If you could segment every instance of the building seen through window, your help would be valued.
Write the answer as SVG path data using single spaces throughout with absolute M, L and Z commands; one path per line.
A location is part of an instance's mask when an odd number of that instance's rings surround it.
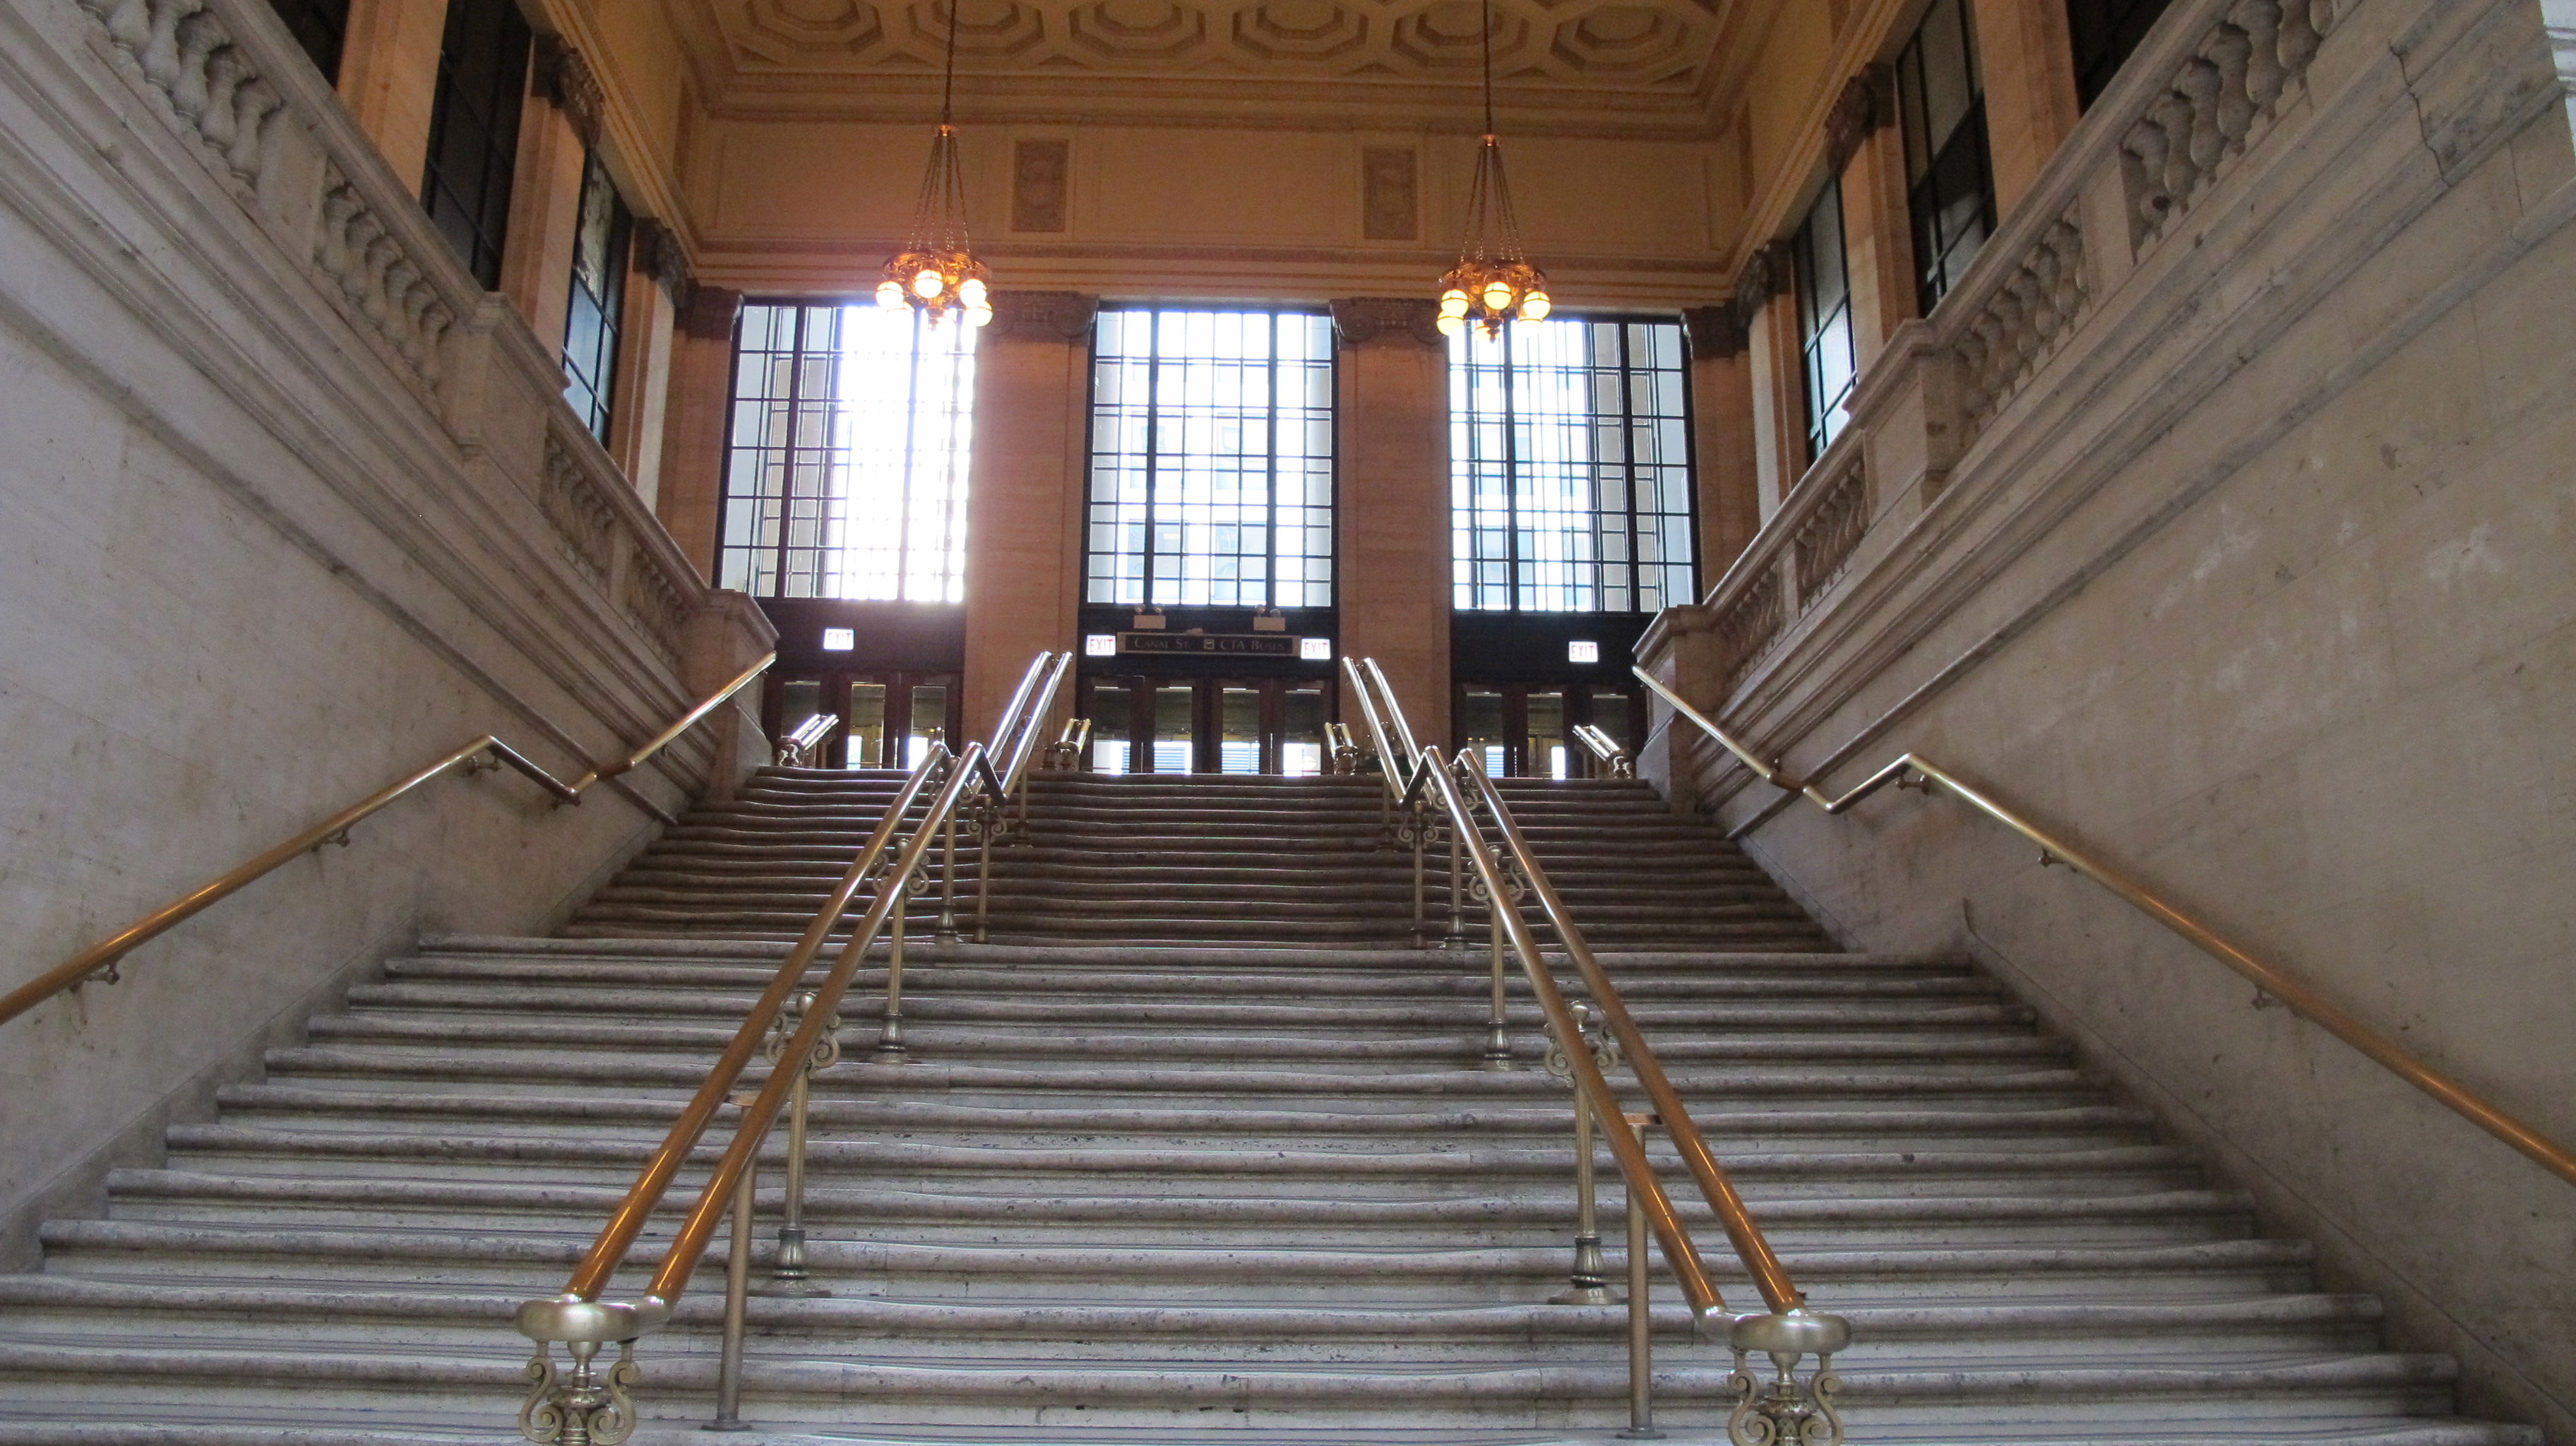
M 1829 179 L 1792 241 L 1798 311 L 1803 400 L 1809 462 L 1820 456 L 1848 422 L 1847 403 L 1857 377 L 1842 203 L 1838 177 Z
M 565 397 L 595 437 L 605 443 L 609 436 L 632 227 L 631 215 L 595 147 L 585 158 L 570 283 L 563 361 L 567 382 Z
M 530 28 L 512 0 L 452 0 L 447 9 L 434 91 L 422 199 L 429 218 L 483 288 L 497 289 L 510 207 L 532 40 Z
M 1936 0 L 1899 56 L 1896 68 L 1920 313 L 1927 315 L 1960 277 L 1996 223 L 1995 202 L 1979 68 L 1968 0 Z
M 1650 613 L 1693 598 L 1693 509 L 1683 336 L 1678 322 L 1555 319 L 1513 323 L 1491 339 L 1473 327 L 1450 341 L 1453 605 L 1461 610 Z
M 963 599 L 967 493 L 977 330 L 958 321 L 936 324 L 917 311 L 835 303 L 745 304 L 738 333 L 718 582 L 759 597 L 960 603 Z
M 1333 340 L 1328 318 L 1311 313 L 1164 309 L 1104 309 L 1097 321 L 1087 519 L 1086 603 L 1120 605 L 1314 608 L 1333 604 Z

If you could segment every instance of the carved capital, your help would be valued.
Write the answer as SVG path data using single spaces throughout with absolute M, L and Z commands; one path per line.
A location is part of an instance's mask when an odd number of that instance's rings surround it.
M 596 146 L 600 140 L 605 104 L 604 91 L 588 63 L 577 50 L 559 36 L 537 36 L 534 63 L 537 93 L 563 113 L 586 146 Z
M 1437 302 L 1427 298 L 1343 298 L 1330 302 L 1330 311 L 1338 336 L 1344 345 L 1357 346 L 1380 339 L 1395 340 L 1409 339 L 1425 346 L 1445 346 L 1445 338 L 1437 331 Z
M 993 293 L 994 320 L 988 330 L 999 336 L 1036 340 L 1078 341 L 1089 335 L 1100 304 L 1097 296 L 1067 291 L 998 291 Z
M 1684 309 L 1682 316 L 1693 357 L 1722 358 L 1738 355 L 1745 349 L 1747 337 L 1746 326 L 1732 303 Z
M 675 307 L 685 312 L 691 303 L 694 281 L 685 250 L 670 227 L 653 216 L 639 216 L 634 221 L 633 242 L 635 265 L 659 285 Z
M 1789 287 L 1794 271 L 1792 248 L 1787 241 L 1773 241 L 1757 249 L 1748 260 L 1735 285 L 1733 305 L 1738 332 L 1749 334 L 1762 309 L 1769 301 Z
M 689 301 L 681 308 L 682 328 L 690 338 L 712 341 L 727 341 L 731 339 L 742 300 L 742 293 L 737 290 L 700 284 L 692 286 Z
M 1897 116 L 1893 68 L 1884 64 L 1872 64 L 1848 78 L 1828 116 L 1825 125 L 1829 170 L 1838 174 L 1874 130 L 1892 124 Z

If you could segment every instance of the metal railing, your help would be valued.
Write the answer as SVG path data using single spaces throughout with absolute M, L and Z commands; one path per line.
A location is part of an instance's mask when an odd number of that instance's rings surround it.
M 961 826 L 980 844 L 977 938 L 983 938 L 993 846 L 1008 830 L 1014 792 L 1025 822 L 1027 776 L 1041 730 L 1073 659 L 1049 652 L 1032 661 L 989 743 L 971 742 L 958 754 L 935 742 L 906 778 L 886 811 L 555 1298 L 523 1302 L 515 1323 L 537 1345 L 526 1370 L 531 1386 L 519 1417 L 523 1436 L 544 1446 L 614 1446 L 631 1434 L 638 1420 L 630 1391 L 640 1379 L 634 1343 L 669 1319 L 723 1217 L 733 1218 L 716 1424 L 738 1421 L 757 1155 L 783 1109 L 791 1110 L 786 1203 L 772 1285 L 782 1293 L 817 1294 L 803 1270 L 802 1205 L 806 1104 L 811 1074 L 838 1059 L 839 1006 L 868 951 L 882 937 L 888 941 L 888 976 L 877 1060 L 903 1063 L 901 997 L 908 900 L 925 877 L 932 847 L 943 847 L 946 865 L 939 871 L 941 938 L 955 938 L 956 839 Z M 737 1126 L 640 1296 L 624 1302 L 600 1298 L 720 1111 L 730 1103 L 739 1108 Z M 863 888 L 876 884 L 869 903 L 820 981 L 808 986 L 804 978 Z M 765 1053 L 774 1065 L 757 1090 L 735 1093 L 755 1053 Z M 597 1354 L 609 1344 L 621 1347 L 619 1361 L 602 1371 Z M 554 1361 L 555 1344 L 567 1348 L 569 1373 Z
M 1573 736 L 1598 762 L 1607 778 L 1628 779 L 1634 777 L 1633 758 L 1629 751 L 1597 725 L 1581 724 L 1571 730 Z
M 1497 969 L 1486 1064 L 1510 1068 L 1499 961 L 1506 952 L 1516 961 L 1548 1024 L 1551 1069 L 1560 1068 L 1577 1090 L 1579 1150 L 1588 1157 L 1590 1124 L 1597 1122 L 1623 1177 L 1631 1214 L 1630 1353 L 1632 1432 L 1651 1431 L 1650 1365 L 1643 1241 L 1650 1233 L 1697 1319 L 1726 1311 L 1724 1301 L 1645 1152 L 1642 1127 L 1658 1124 L 1670 1139 L 1766 1304 L 1766 1311 L 1731 1317 L 1728 1337 L 1734 1356 L 1732 1438 L 1826 1446 L 1842 1440 L 1831 1357 L 1850 1342 L 1847 1321 L 1811 1311 L 1714 1154 L 1494 785 L 1468 750 L 1452 756 L 1416 743 L 1397 699 L 1375 660 L 1343 658 L 1346 697 L 1356 705 L 1384 777 L 1392 835 L 1414 849 L 1418 925 L 1425 850 L 1446 836 L 1454 870 L 1469 864 L 1485 904 Z M 1609 1038 L 1591 1038 L 1519 910 L 1523 897 L 1533 901 L 1579 976 Z M 1629 1115 L 1606 1076 L 1609 1063 L 1622 1056 L 1653 1109 L 1650 1115 Z M 1587 1264 L 1596 1282 L 1599 1254 L 1586 1209 L 1577 1244 L 1574 1300 L 1587 1298 Z M 1773 1378 L 1762 1382 L 1746 1359 L 1755 1353 L 1771 1357 Z M 1453 883 L 1451 935 L 1460 938 L 1461 891 Z M 1816 1363 L 1803 1378 L 1795 1368 L 1810 1354 Z
M 805 767 L 817 748 L 821 747 L 838 726 L 840 720 L 833 714 L 818 712 L 809 716 L 778 742 L 773 764 L 780 767 Z
M 1888 785 L 1929 793 L 1939 788 L 2040 848 L 2041 864 L 2064 864 L 2149 915 L 2292 1010 L 2569 1183 L 2576 1184 L 2576 1154 L 2437 1069 L 2291 976 L 2255 957 L 2132 876 L 2036 824 L 1981 789 L 1910 751 L 1901 755 L 1837 798 L 1806 781 L 1789 778 L 1644 669 L 1632 669 L 1656 694 L 1764 781 L 1793 798 L 1803 797 L 1828 814 L 1837 816 Z
M 589 788 L 639 767 L 761 675 L 776 659 L 771 653 L 690 710 L 646 744 L 621 759 L 590 766 L 582 776 L 568 785 L 492 734 L 476 737 L 430 764 L 261 853 L 130 924 L 0 997 L 0 1024 L 19 1015 L 48 998 L 86 981 L 118 982 L 117 965 L 128 953 L 306 852 L 332 843 L 347 844 L 350 829 L 446 773 L 460 769 L 471 775 L 507 766 L 547 791 L 557 805 L 578 805 Z M 677 823 L 673 815 L 631 792 L 627 795 L 664 824 Z

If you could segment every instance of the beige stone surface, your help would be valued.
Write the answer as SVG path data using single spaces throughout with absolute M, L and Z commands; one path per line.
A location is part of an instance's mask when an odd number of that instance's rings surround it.
M 1006 425 L 979 425 L 970 485 L 966 573 L 965 726 L 969 737 L 990 737 L 1031 659 L 1041 651 L 1078 648 L 1077 614 L 1081 593 L 1081 546 L 1088 418 L 1090 348 L 1087 333 L 1071 337 L 1042 329 L 995 326 L 977 348 L 977 417 L 1009 420 Z M 1075 698 L 1068 679 L 1058 712 L 1069 716 Z
M 2559 882 L 2576 863 L 2576 777 L 2565 742 L 2576 719 L 2575 418 L 2576 218 L 2565 116 L 2553 97 L 2450 119 L 2425 97 L 2494 94 L 2495 57 L 2542 53 L 2530 7 L 2369 0 L 2344 8 L 2299 97 L 2164 229 L 2098 272 L 2111 282 L 1982 428 L 1942 409 L 1943 346 L 1912 346 L 1858 424 L 1888 470 L 1850 574 L 1754 662 L 1732 700 L 1714 697 L 1707 610 L 1689 612 L 1656 658 L 1760 748 L 1840 789 L 1909 748 L 1958 772 L 2119 866 L 2561 1142 L 2576 1142 L 2576 996 L 2562 986 L 2576 917 Z M 1970 947 L 1996 963 L 2130 1087 L 2159 1105 L 2287 1227 L 2318 1237 L 2333 1273 L 2388 1296 L 2397 1341 L 2461 1356 L 2471 1408 L 2576 1428 L 2576 1319 L 2568 1315 L 2576 1190 L 2283 1009 L 2161 927 L 1950 800 L 1888 792 L 1836 820 L 1801 804 L 1751 835 L 1748 844 L 1858 947 Z M 1670 761 L 1681 785 L 1744 821 L 1773 796 L 1692 745 Z M 2028 192 L 2052 198 L 2129 123 L 2116 89 Z M 1936 497 L 1904 484 L 1929 468 L 1931 428 L 1966 426 L 1972 442 Z M 1955 339 L 1954 317 L 1937 312 L 1923 337 Z M 1997 247 L 1979 274 L 2014 263 Z
M 351 0 L 345 27 L 338 90 L 352 117 L 375 144 L 395 173 L 417 182 L 425 172 L 438 61 L 443 41 L 447 0 Z
M 1341 653 L 1378 659 L 1423 744 L 1444 743 L 1450 735 L 1451 689 L 1449 634 L 1451 571 L 1449 452 L 1445 416 L 1447 353 L 1391 326 L 1369 342 L 1341 345 L 1337 352 L 1339 479 L 1336 556 Z

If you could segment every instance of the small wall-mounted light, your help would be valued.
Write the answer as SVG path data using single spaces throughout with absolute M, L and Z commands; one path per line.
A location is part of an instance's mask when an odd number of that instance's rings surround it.
M 1570 640 L 1567 655 L 1569 663 L 1586 664 L 1596 664 L 1601 660 L 1598 641 L 1582 640 Z
M 1300 639 L 1299 656 L 1302 661 L 1330 661 L 1333 655 L 1333 639 L 1321 637 L 1305 637 Z
M 1253 616 L 1251 625 L 1255 632 L 1284 632 L 1286 623 L 1284 616 L 1275 609 L 1264 606 L 1257 610 Z
M 1107 657 L 1116 656 L 1117 644 L 1115 636 L 1110 634 L 1091 634 L 1084 637 L 1084 655 L 1090 657 Z
M 825 651 L 847 652 L 855 649 L 855 630 L 851 628 L 824 628 L 821 634 L 820 648 Z

